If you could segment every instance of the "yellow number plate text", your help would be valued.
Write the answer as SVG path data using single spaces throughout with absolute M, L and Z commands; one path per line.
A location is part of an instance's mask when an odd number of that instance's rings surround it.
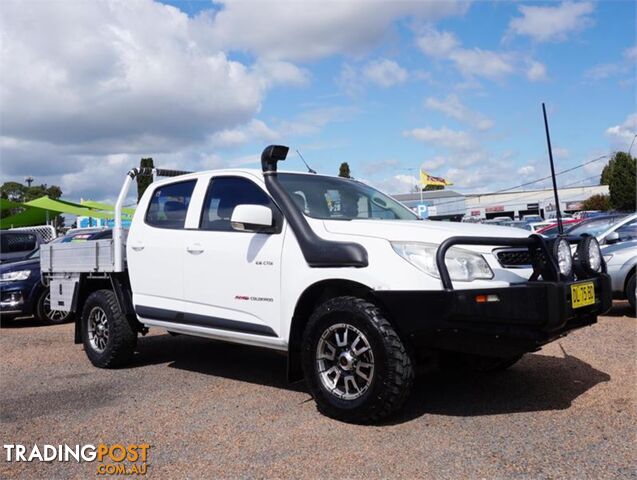
M 572 308 L 576 309 L 582 307 L 594 304 L 595 302 L 595 297 L 594 284 L 591 282 L 587 282 L 585 283 L 573 284 L 571 286 Z

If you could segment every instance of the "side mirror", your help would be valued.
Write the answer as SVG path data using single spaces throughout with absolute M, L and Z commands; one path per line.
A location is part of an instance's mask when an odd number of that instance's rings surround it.
M 274 231 L 272 210 L 268 207 L 262 205 L 245 204 L 237 205 L 234 209 L 231 218 L 231 224 L 233 229 L 239 231 L 243 231 L 259 233 L 271 233 Z
M 608 234 L 605 238 L 605 243 L 610 244 L 617 243 L 620 239 L 619 233 L 615 231 Z

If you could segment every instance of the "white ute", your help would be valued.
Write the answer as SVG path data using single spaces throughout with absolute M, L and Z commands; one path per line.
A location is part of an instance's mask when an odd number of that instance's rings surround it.
M 42 246 L 41 263 L 44 280 L 51 283 L 52 304 L 58 309 L 78 312 L 74 335 L 95 367 L 108 368 L 126 365 L 135 350 L 137 337 L 155 326 L 177 333 L 258 346 L 287 352 L 289 380 L 304 379 L 321 413 L 349 422 L 375 422 L 399 410 L 411 389 L 416 365 L 489 371 L 507 368 L 521 357 L 573 329 L 595 323 L 597 316 L 609 308 L 611 291 L 597 241 L 591 237 L 546 239 L 514 228 L 424 221 L 403 205 L 359 181 L 321 175 L 277 172 L 277 163 L 287 156 L 287 146 L 268 146 L 262 154 L 262 170 L 226 170 L 192 173 L 153 170 L 153 174 L 171 177 L 151 184 L 141 198 L 128 233 L 121 228 L 121 209 L 138 169 L 130 170 L 118 198 L 113 238 L 80 244 L 54 244 Z M 577 244 L 573 256 L 569 243 Z

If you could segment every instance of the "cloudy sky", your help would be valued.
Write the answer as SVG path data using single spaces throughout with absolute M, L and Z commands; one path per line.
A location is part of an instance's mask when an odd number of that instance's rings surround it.
M 33 176 L 38 183 L 61 184 L 67 198 L 114 199 L 125 171 L 146 156 L 153 156 L 157 165 L 191 170 L 233 166 L 258 167 L 257 159 L 265 144 L 280 143 L 292 146 L 286 169 L 303 169 L 294 149 L 298 149 L 318 172 L 335 174 L 341 161 L 350 163 L 353 175 L 394 193 L 409 191 L 421 165 L 432 174 L 446 176 L 463 192 L 497 190 L 546 175 L 547 162 L 540 102 L 547 102 L 558 170 L 566 169 L 618 149 L 627 149 L 637 129 L 635 97 L 635 3 L 631 1 L 580 2 L 326 1 L 148 1 L 3 1 L 0 10 L 0 173 L 3 181 Z M 593 183 L 604 162 L 596 162 L 560 177 L 562 185 Z

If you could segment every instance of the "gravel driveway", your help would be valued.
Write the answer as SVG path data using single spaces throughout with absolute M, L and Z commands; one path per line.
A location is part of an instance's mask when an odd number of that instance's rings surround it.
M 46 444 L 151 443 L 148 478 L 397 478 L 635 478 L 637 463 L 636 426 L 636 323 L 626 303 L 617 303 L 614 309 L 597 323 L 527 356 L 507 372 L 475 377 L 453 377 L 431 374 L 420 378 L 402 415 L 381 426 L 352 426 L 319 416 L 302 382 L 288 386 L 285 377 L 285 357 L 273 352 L 156 332 L 140 340 L 133 367 L 112 371 L 92 368 L 79 345 L 72 344 L 73 325 L 41 326 L 28 319 L 4 323 L 0 333 L 0 414 L 3 443 Z M 0 478 L 95 478 L 94 463 L 12 463 L 0 462 Z

